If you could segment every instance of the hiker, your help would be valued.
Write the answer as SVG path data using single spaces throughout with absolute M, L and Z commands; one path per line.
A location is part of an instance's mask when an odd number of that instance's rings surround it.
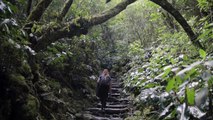
M 99 77 L 97 81 L 97 86 L 96 93 L 99 98 L 101 102 L 101 109 L 104 110 L 105 110 L 106 106 L 106 101 L 108 97 L 108 93 L 111 93 L 111 77 L 110 77 L 108 69 L 104 69 L 102 73 Z

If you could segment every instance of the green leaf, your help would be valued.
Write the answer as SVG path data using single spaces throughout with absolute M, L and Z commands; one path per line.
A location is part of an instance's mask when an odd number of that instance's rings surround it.
M 145 84 L 144 88 L 152 88 L 156 86 L 159 86 L 159 84 L 155 83 L 150 83 L 146 85 Z
M 24 4 L 25 4 L 26 1 L 24 0 L 18 0 L 19 3 Z
M 210 88 L 213 84 L 213 77 L 211 77 L 208 81 L 208 85 Z
M 194 105 L 195 97 L 195 92 L 194 88 L 190 89 L 187 87 L 186 90 L 187 97 L 187 101 L 189 105 Z
M 202 49 L 200 49 L 199 52 L 201 57 L 204 59 L 206 58 L 206 52 Z
M 192 68 L 192 69 L 188 71 L 186 75 L 184 76 L 184 80 L 186 80 L 194 76 L 197 71 L 195 68 Z
M 134 84 L 136 84 L 138 81 L 139 76 L 134 76 L 134 77 L 131 82 Z
M 185 54 L 183 57 L 184 62 L 185 61 L 189 60 L 188 59 L 188 58 Z
M 189 74 L 188 74 L 189 76 L 184 77 L 185 79 L 188 79 L 188 77 L 190 77 L 190 75 L 194 74 L 194 72 L 196 72 L 196 70 L 194 69 L 196 66 L 200 65 L 202 62 L 200 61 L 195 62 L 189 66 L 180 71 L 176 74 L 177 76 L 185 76 L 185 74 L 186 72 L 189 72 Z M 192 70 L 193 68 L 194 70 Z M 190 71 L 190 72 L 189 72 Z
M 180 77 L 181 76 L 176 76 L 174 77 L 176 81 L 175 86 L 175 91 L 178 91 L 179 86 L 183 83 L 183 82 Z
M 138 71 L 140 73 L 142 73 L 144 71 L 143 68 L 139 68 Z
M 162 76 L 162 78 L 164 78 L 171 72 L 171 68 L 169 68 L 165 70 Z
M 172 57 L 170 60 L 172 64 L 175 64 L 176 62 Z
M 175 86 L 175 80 L 174 77 L 171 81 L 170 79 L 166 87 L 166 91 L 168 92 L 172 90 Z

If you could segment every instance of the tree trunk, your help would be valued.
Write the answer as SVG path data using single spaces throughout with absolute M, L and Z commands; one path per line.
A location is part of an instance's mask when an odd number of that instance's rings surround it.
M 29 16 L 31 9 L 32 4 L 32 0 L 28 0 L 26 13 L 27 15 L 28 16 Z
M 53 0 L 41 0 L 37 5 L 35 8 L 30 14 L 27 19 L 27 21 L 39 21 L 44 12 L 50 4 L 52 1 Z
M 73 2 L 73 0 L 67 0 L 62 10 L 57 19 L 58 21 L 62 21 L 62 20 L 65 16 L 67 13 Z
M 179 12 L 179 11 L 174 8 L 167 0 L 149 0 L 155 3 L 160 6 L 172 15 L 182 27 L 185 31 L 189 37 L 191 41 L 196 47 L 204 49 L 204 48 L 201 44 L 197 39 L 197 35 L 192 31 L 192 29 L 184 18 Z

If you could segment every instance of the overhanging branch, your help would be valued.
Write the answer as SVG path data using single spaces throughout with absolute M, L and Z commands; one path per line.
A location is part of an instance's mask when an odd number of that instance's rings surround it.
M 113 8 L 109 10 L 105 11 L 102 13 L 92 17 L 89 22 L 90 22 L 91 25 L 97 25 L 105 22 L 109 19 L 115 16 L 125 9 L 126 9 L 127 6 L 132 3 L 136 1 L 137 0 L 124 0 L 124 1 L 120 3 Z
M 46 32 L 41 33 L 42 35 L 38 40 L 37 44 L 36 44 L 31 47 L 37 51 L 43 50 L 44 49 L 49 45 L 54 42 L 62 38 L 66 38 L 67 37 L 71 38 L 75 36 L 78 36 L 83 34 L 87 34 L 88 29 L 96 25 L 106 22 L 106 21 L 120 13 L 121 11 L 125 10 L 128 5 L 138 0 L 124 0 L 124 1 L 120 3 L 113 8 L 102 13 L 98 15 L 93 16 L 89 19 L 90 18 L 78 18 L 71 21 L 62 26 L 57 27 L 59 28 L 54 28 L 54 30 L 48 28 L 47 30 L 41 30 Z

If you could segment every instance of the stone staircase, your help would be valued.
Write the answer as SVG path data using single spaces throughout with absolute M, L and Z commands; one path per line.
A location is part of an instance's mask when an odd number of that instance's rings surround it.
M 126 93 L 122 92 L 123 88 L 121 82 L 115 79 L 112 79 L 112 93 L 110 97 L 108 98 L 106 107 L 105 111 L 102 111 L 101 109 L 101 105 L 99 101 L 96 101 L 98 102 L 94 104 L 94 107 L 88 108 L 82 113 L 76 116 L 76 119 L 79 120 L 124 120 L 125 117 L 127 117 L 130 111 L 131 106 L 130 102 L 129 97 Z

